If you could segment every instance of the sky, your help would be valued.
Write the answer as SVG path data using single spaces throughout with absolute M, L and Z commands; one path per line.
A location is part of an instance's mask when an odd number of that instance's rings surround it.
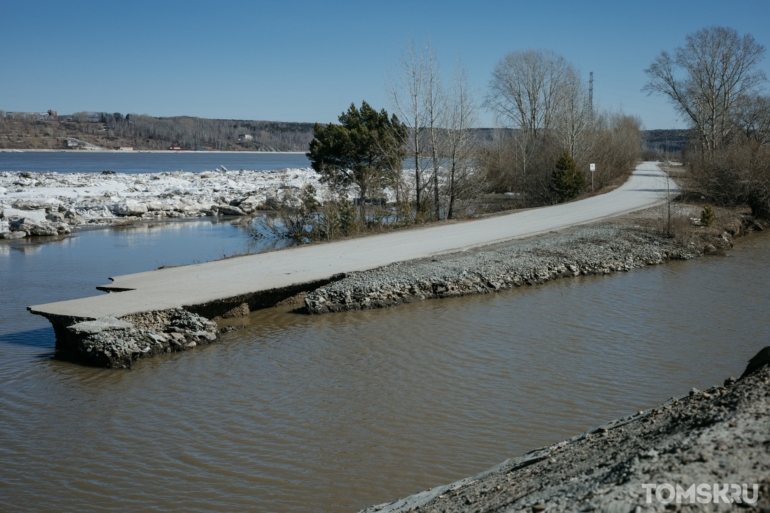
M 52 1 L 0 0 L 0 111 L 94 111 L 146 114 L 157 116 L 191 115 L 200 117 L 331 123 L 351 104 L 366 101 L 376 108 L 391 109 L 384 84 L 397 73 L 400 57 L 410 38 L 418 44 L 431 43 L 447 81 L 457 61 L 463 64 L 478 98 L 483 101 L 494 66 L 509 52 L 531 49 L 555 51 L 580 69 L 585 80 L 594 71 L 594 105 L 638 116 L 646 129 L 687 127 L 664 98 L 641 92 L 647 80 L 644 70 L 660 52 L 683 45 L 687 34 L 712 25 L 730 26 L 742 34 L 751 33 L 759 43 L 770 47 L 770 0 L 566 1 L 433 1 L 409 0 L 307 1 L 303 0 L 177 1 Z M 483 108 L 480 117 L 481 126 L 495 126 L 494 116 Z M 760 64 L 770 77 L 770 56 Z

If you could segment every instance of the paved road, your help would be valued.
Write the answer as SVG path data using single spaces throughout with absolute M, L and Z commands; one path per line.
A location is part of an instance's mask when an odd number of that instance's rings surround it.
M 630 179 L 621 187 L 609 193 L 579 201 L 490 218 L 403 231 L 323 244 L 318 244 L 206 263 L 113 277 L 113 283 L 105 286 L 127 291 L 29 307 L 33 313 L 49 314 L 85 318 L 97 318 L 109 315 L 119 317 L 130 314 L 206 303 L 245 294 L 327 279 L 335 274 L 372 269 L 396 262 L 448 253 L 524 237 L 598 220 L 645 208 L 666 200 L 666 175 L 653 163 L 647 162 L 638 166 Z

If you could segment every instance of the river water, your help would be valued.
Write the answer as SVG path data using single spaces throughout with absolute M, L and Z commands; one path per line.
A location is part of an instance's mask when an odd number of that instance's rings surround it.
M 223 166 L 230 170 L 278 170 L 286 168 L 310 168 L 310 163 L 304 153 L 210 152 L 104 152 L 78 151 L 26 152 L 0 151 L 0 172 L 7 171 L 55 172 L 62 173 L 99 173 L 105 170 L 131 174 L 172 171 L 180 170 L 194 172 L 213 170 Z
M 243 229 L 225 222 L 198 221 L 112 230 L 84 231 L 58 242 L 0 241 L 0 511 L 352 511 L 474 474 L 511 456 L 564 439 L 607 421 L 656 405 L 693 387 L 704 388 L 741 373 L 748 358 L 770 341 L 770 236 L 761 233 L 742 240 L 729 255 L 668 264 L 613 276 L 572 279 L 485 296 L 426 302 L 384 310 L 310 317 L 272 308 L 251 314 L 245 329 L 225 335 L 213 346 L 139 362 L 130 372 L 93 369 L 53 360 L 54 334 L 47 321 L 24 312 L 27 305 L 89 295 L 110 276 L 266 249 L 252 244 Z

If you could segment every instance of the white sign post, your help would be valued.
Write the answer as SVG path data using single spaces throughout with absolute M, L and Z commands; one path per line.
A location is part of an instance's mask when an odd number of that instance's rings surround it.
M 591 172 L 591 177 L 592 189 L 592 193 L 594 190 L 594 174 L 596 167 L 595 163 L 590 163 L 589 167 Z

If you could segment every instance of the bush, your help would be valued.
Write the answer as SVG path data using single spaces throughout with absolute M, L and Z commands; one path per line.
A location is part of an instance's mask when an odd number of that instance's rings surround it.
M 709 226 L 715 221 L 716 217 L 715 212 L 713 208 L 710 204 L 706 204 L 701 213 L 701 224 L 705 226 Z
M 501 130 L 495 134 L 495 139 L 489 144 L 482 148 L 476 162 L 486 179 L 487 191 L 493 193 L 515 192 L 521 195 L 521 206 L 537 207 L 560 201 L 552 186 L 554 163 L 562 154 L 566 144 L 556 131 L 545 132 L 536 138 L 528 138 L 520 131 L 509 131 Z M 590 126 L 574 145 L 570 145 L 571 155 L 579 169 L 586 169 L 589 163 L 596 163 L 594 178 L 597 190 L 612 184 L 618 178 L 627 175 L 634 169 L 641 145 L 640 123 L 638 119 L 618 113 L 601 113 L 591 118 Z
M 273 205 L 276 215 L 257 219 L 250 227 L 251 235 L 256 238 L 287 238 L 301 244 L 322 240 L 331 240 L 355 234 L 359 229 L 356 207 L 346 198 L 333 197 L 322 203 L 316 199 L 316 190 L 313 186 L 308 184 L 297 193 L 286 193 L 280 201 Z
M 753 141 L 747 141 L 715 151 L 712 155 L 698 155 L 690 161 L 691 172 L 702 193 L 715 205 L 731 207 L 748 205 L 755 217 L 766 219 L 770 218 L 770 148 Z

